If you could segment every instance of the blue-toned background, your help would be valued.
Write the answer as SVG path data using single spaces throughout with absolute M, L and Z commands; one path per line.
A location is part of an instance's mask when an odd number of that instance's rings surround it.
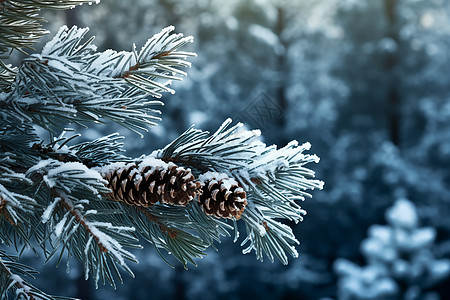
M 176 95 L 164 95 L 163 121 L 143 138 L 119 128 L 105 126 L 84 131 L 84 137 L 90 139 L 116 131 L 126 135 L 126 146 L 129 155 L 138 156 L 163 146 L 194 123 L 199 128 L 213 131 L 228 117 L 243 122 L 250 128 L 261 128 L 266 143 L 282 146 L 292 139 L 313 144 L 311 151 L 321 157 L 320 163 L 313 166 L 318 178 L 325 181 L 325 188 L 303 203 L 308 214 L 302 224 L 291 224 L 302 245 L 297 248 L 301 256 L 284 266 L 277 262 L 257 262 L 253 254 L 242 255 L 240 245 L 227 239 L 187 272 L 174 259 L 175 270 L 164 263 L 151 246 L 137 253 L 141 264 L 134 266 L 136 279 L 124 277 L 125 283 L 114 290 L 107 286 L 95 290 L 90 282 L 84 282 L 77 262 L 73 261 L 70 274 L 65 274 L 65 265 L 55 271 L 53 262 L 46 266 L 36 285 L 50 293 L 93 299 L 368 299 L 450 299 L 450 108 L 450 0 L 211 0 L 193 1 L 171 0 L 104 0 L 98 5 L 86 5 L 67 12 L 47 12 L 47 18 L 52 21 L 45 26 L 54 33 L 63 24 L 91 27 L 99 49 L 129 50 L 134 42 L 138 48 L 152 35 L 168 25 L 176 25 L 176 31 L 195 36 L 195 43 L 188 47 L 198 54 L 185 80 L 174 84 Z

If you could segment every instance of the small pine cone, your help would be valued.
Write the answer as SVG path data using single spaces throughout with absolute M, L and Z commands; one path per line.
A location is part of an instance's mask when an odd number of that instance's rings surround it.
M 240 219 L 247 203 L 245 190 L 240 186 L 238 182 L 224 174 L 223 174 L 209 172 L 201 176 L 200 180 L 204 182 L 203 191 L 199 198 L 199 202 L 204 211 L 208 215 L 213 215 L 220 218 L 233 218 Z
M 179 167 L 172 163 L 166 163 L 158 159 L 150 157 L 144 159 L 139 164 L 131 163 L 126 165 L 112 164 L 101 170 L 104 179 L 108 181 L 108 187 L 113 191 L 107 196 L 112 200 L 123 202 L 130 205 L 148 207 L 153 205 L 158 202 L 165 204 L 178 205 L 185 206 L 190 201 L 199 193 L 201 193 L 201 183 L 196 181 L 190 169 Z

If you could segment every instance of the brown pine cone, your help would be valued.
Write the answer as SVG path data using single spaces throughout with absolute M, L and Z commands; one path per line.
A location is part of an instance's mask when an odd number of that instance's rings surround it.
M 165 204 L 178 205 L 185 206 L 190 201 L 199 193 L 201 193 L 201 183 L 196 181 L 190 169 L 179 167 L 172 163 L 166 163 L 158 159 L 150 157 L 144 159 L 138 163 L 131 163 L 126 165 L 120 164 L 111 164 L 106 168 L 102 168 L 101 172 L 105 180 L 108 180 L 108 187 L 113 191 L 106 196 L 112 200 L 123 202 L 130 205 L 148 207 L 153 205 L 158 202 Z
M 208 215 L 213 215 L 220 218 L 233 218 L 240 219 L 242 214 L 244 211 L 247 203 L 245 190 L 240 186 L 238 182 L 224 174 L 208 172 L 200 177 L 200 179 L 204 184 L 202 193 L 199 197 L 199 202 L 204 211 Z

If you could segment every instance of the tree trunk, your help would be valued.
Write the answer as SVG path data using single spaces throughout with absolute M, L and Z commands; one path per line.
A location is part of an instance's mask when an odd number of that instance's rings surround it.
M 91 281 L 87 280 L 85 280 L 83 267 L 80 263 L 80 271 L 76 279 L 77 294 L 76 294 L 75 298 L 85 300 L 89 300 L 93 299 L 92 291 L 93 289 L 91 285 Z
M 387 75 L 388 80 L 389 78 L 387 89 L 387 97 L 389 112 L 388 119 L 389 117 L 389 133 L 391 142 L 398 147 L 400 144 L 400 126 L 401 122 L 400 109 L 401 101 L 398 89 L 398 78 L 395 70 L 398 65 L 398 48 L 399 42 L 397 22 L 397 12 L 398 0 L 384 0 L 385 13 L 388 23 L 388 28 L 387 37 L 391 39 L 396 44 L 397 48 L 387 55 L 385 62 L 385 68 Z
M 74 9 L 69 9 L 64 11 L 65 15 L 65 17 L 66 25 L 70 28 L 75 25 L 79 27 L 80 27 L 80 24 L 76 8 L 72 8 Z
M 185 283 L 183 279 L 183 275 L 185 270 L 181 267 L 177 266 L 174 270 L 174 288 L 175 286 L 174 299 L 177 300 L 185 300 L 186 298 L 186 288 Z
M 285 132 L 286 128 L 286 114 L 288 106 L 285 89 L 287 84 L 287 80 L 288 64 L 286 55 L 288 46 L 287 42 L 282 38 L 283 31 L 286 26 L 286 19 L 285 12 L 281 6 L 277 6 L 277 20 L 275 28 L 275 33 L 277 37 L 278 37 L 283 48 L 282 52 L 277 54 L 277 67 L 280 79 L 277 85 L 275 94 L 277 103 L 281 111 L 281 115 L 276 119 L 279 132 Z M 282 134 L 280 137 L 280 144 L 283 145 L 287 142 L 285 137 Z

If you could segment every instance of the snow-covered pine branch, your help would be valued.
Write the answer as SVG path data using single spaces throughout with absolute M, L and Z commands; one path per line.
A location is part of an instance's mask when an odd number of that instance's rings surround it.
M 20 239 L 21 242 L 25 244 L 29 244 L 29 233 L 31 225 L 32 225 L 29 220 L 34 211 L 38 207 L 36 201 L 26 195 L 9 191 L 4 185 L 0 184 L 0 238 L 1 242 L 7 245 L 15 245 L 15 240 Z
M 305 190 L 322 189 L 324 183 L 319 180 L 314 180 L 314 172 L 306 168 L 306 164 L 319 161 L 318 156 L 302 154 L 305 150 L 309 150 L 311 144 L 307 143 L 299 146 L 297 142 L 293 141 L 283 148 L 278 149 L 274 146 L 267 146 L 258 139 L 260 131 L 251 131 L 243 129 L 240 123 L 230 127 L 231 119 L 227 119 L 215 133 L 211 134 L 191 127 L 178 138 L 161 150 L 154 151 L 151 156 L 170 162 L 174 162 L 191 168 L 196 175 L 204 174 L 209 171 L 227 174 L 231 178 L 235 178 L 246 191 L 248 204 L 242 215 L 242 220 L 246 223 L 247 236 L 241 245 L 249 243 L 244 253 L 255 250 L 258 259 L 263 259 L 263 254 L 267 255 L 272 261 L 275 255 L 285 264 L 287 264 L 286 252 L 295 258 L 298 254 L 292 244 L 298 243 L 290 227 L 276 221 L 284 219 L 297 222 L 302 220 L 305 212 L 296 201 L 312 196 Z
M 37 202 L 25 192 L 27 188 L 30 188 L 32 181 L 25 177 L 22 171 L 26 170 L 26 167 L 34 163 L 37 159 L 33 156 L 33 152 L 30 148 L 30 144 L 37 140 L 37 136 L 32 134 L 32 128 L 28 124 L 16 125 L 7 118 L 0 121 L 0 216 L 0 240 L 7 245 L 13 245 L 18 238 L 23 243 L 29 245 L 30 217 L 38 207 Z
M 298 243 L 291 228 L 279 221 L 301 221 L 305 212 L 296 201 L 309 197 L 308 189 L 322 188 L 323 182 L 314 179 L 314 172 L 304 166 L 311 162 L 318 162 L 317 156 L 304 154 L 310 144 L 298 145 L 295 141 L 280 149 L 261 143 L 258 130 L 246 130 L 241 123 L 232 126 L 229 119 L 213 134 L 192 127 L 164 148 L 135 159 L 124 156 L 120 135 L 115 134 L 73 145 L 77 134 L 68 137 L 64 130 L 59 137 L 52 138 L 69 123 L 85 125 L 110 120 L 136 132 L 145 131 L 159 120 L 157 107 L 163 103 L 151 98 L 160 98 L 163 92 L 174 92 L 169 86 L 173 80 L 180 80 L 189 64 L 187 58 L 196 54 L 179 50 L 194 39 L 173 33 L 174 28 L 169 26 L 148 40 L 138 52 L 134 44 L 131 51 L 97 51 L 92 38 L 85 38 L 89 28 L 63 27 L 40 53 L 27 56 L 18 69 L 0 61 L 0 194 L 1 241 L 17 247 L 29 246 L 36 251 L 42 250 L 47 260 L 59 255 L 58 264 L 65 254 L 68 262 L 72 256 L 84 263 L 85 277 L 92 276 L 97 286 L 99 280 L 115 285 L 115 279 L 121 280 L 120 268 L 134 276 L 127 263 L 136 259 L 127 248 L 139 248 L 138 236 L 152 244 L 166 261 L 162 248 L 186 266 L 205 254 L 205 250 L 235 229 L 235 241 L 239 239 L 238 222 L 243 222 L 246 234 L 242 242 L 244 253 L 255 251 L 258 259 L 277 257 L 283 263 L 288 263 L 288 256 L 298 256 L 294 245 Z M 0 56 L 12 49 L 29 48 L 44 32 L 39 24 L 43 21 L 37 14 L 41 8 L 67 8 L 87 1 L 54 0 L 38 1 L 21 1 L 7 0 L 0 3 Z M 4 293 L 15 288 L 26 299 L 31 292 L 37 298 L 48 299 L 11 272 L 7 264 L 12 261 L 0 252 L 0 287 Z M 51 132 L 51 140 L 47 141 L 36 133 L 36 124 Z
M 160 255 L 165 258 L 159 249 L 164 249 L 171 254 L 187 268 L 188 263 L 196 265 L 194 258 L 205 256 L 205 251 L 214 241 L 220 241 L 220 235 L 228 235 L 227 229 L 233 229 L 219 220 L 213 220 L 205 216 L 194 199 L 201 190 L 201 185 L 194 177 L 189 169 L 178 167 L 172 162 L 167 163 L 161 160 L 145 156 L 128 163 L 114 163 L 94 168 L 108 181 L 107 185 L 112 191 L 106 196 L 113 201 L 121 202 L 122 206 L 129 221 L 136 229 L 140 236 L 155 247 Z
M 23 0 L 9 0 L 5 1 L 0 1 L 0 92 L 9 92 L 13 83 L 18 69 L 10 64 L 5 64 L 2 60 L 6 54 L 14 49 L 25 53 L 25 49 L 32 50 L 32 46 L 39 38 L 48 33 L 48 31 L 42 28 L 41 24 L 47 21 L 38 13 L 43 9 L 69 9 L 84 3 L 91 3 L 91 0 L 47 0 L 43 1 Z
M 136 258 L 125 247 L 141 248 L 134 233 L 134 227 L 127 226 L 121 221 L 123 217 L 118 214 L 119 210 L 112 203 L 104 200 L 101 195 L 109 192 L 104 181 L 98 173 L 77 162 L 64 163 L 56 160 L 49 159 L 41 161 L 36 165 L 29 169 L 26 175 L 36 183 L 39 203 L 45 208 L 40 215 L 34 220 L 34 224 L 36 238 L 44 249 L 50 245 L 51 249 L 46 255 L 48 261 L 60 250 L 60 258 L 66 251 L 68 261 L 71 256 L 75 256 L 78 260 L 84 264 L 86 280 L 91 272 L 96 284 L 100 279 L 104 284 L 107 280 L 111 285 L 115 285 L 115 276 L 122 282 L 118 267 L 122 268 L 132 276 L 135 276 L 127 264 L 126 260 L 137 262 Z
M 11 90 L 11 87 L 14 81 L 17 74 L 18 68 L 10 64 L 6 64 L 2 61 L 0 56 L 0 91 L 2 91 L 7 92 Z
M 25 265 L 18 262 L 18 257 L 6 254 L 6 252 L 0 249 L 0 299 L 7 299 L 11 296 L 15 299 L 21 299 L 26 300 L 30 299 L 43 300 L 49 300 L 64 299 L 60 297 L 51 296 L 41 291 L 29 283 L 25 278 L 26 277 L 34 278 L 33 274 L 37 273 L 35 270 Z
M 209 246 L 213 246 L 214 241 L 220 242 L 220 237 L 225 235 L 229 236 L 228 231 L 232 229 L 229 225 L 219 219 L 209 217 L 203 213 L 196 202 L 190 202 L 186 207 L 182 207 L 163 205 L 157 205 L 147 208 L 132 206 L 124 206 L 131 224 L 135 227 L 140 236 L 145 240 L 153 245 L 164 260 L 169 263 L 159 249 L 164 249 L 171 254 L 187 268 L 187 264 L 190 263 L 196 266 L 194 259 L 206 255 L 205 251 Z
M 21 166 L 25 168 L 37 162 L 36 153 L 31 149 L 30 145 L 39 141 L 39 139 L 32 125 L 24 123 L 20 124 L 17 123 L 17 119 L 9 115 L 5 115 L 4 118 L 0 118 L 0 166 L 4 166 L 8 171 L 6 172 L 11 172 L 10 167 L 13 165 L 17 165 L 19 161 Z
M 191 65 L 185 59 L 196 54 L 177 50 L 193 40 L 193 37 L 184 37 L 180 34 L 171 34 L 174 29 L 171 25 L 148 40 L 139 52 L 133 47 L 131 52 L 107 50 L 103 52 L 97 52 L 92 37 L 85 41 L 84 38 L 89 29 L 73 27 L 69 29 L 63 26 L 57 34 L 44 48 L 41 54 L 34 54 L 23 60 L 11 92 L 0 96 L 0 107 L 8 109 L 22 122 L 31 122 L 52 130 L 60 129 L 68 122 L 84 125 L 90 122 L 97 123 L 109 119 L 137 132 L 146 131 L 158 121 L 160 112 L 156 109 L 163 102 L 147 99 L 151 96 L 159 98 L 162 92 L 175 92 L 168 87 L 173 80 L 181 80 L 180 75 L 187 75 L 182 69 Z
M 221 172 L 222 169 L 225 173 L 235 170 L 245 168 L 250 157 L 256 154 L 254 141 L 257 141 L 260 135 L 260 131 L 256 130 L 242 130 L 243 124 L 239 123 L 230 127 L 232 120 L 228 118 L 215 133 L 211 134 L 208 132 L 196 129 L 191 127 L 163 149 L 155 151 L 150 155 L 163 160 L 183 164 L 203 172 L 212 171 Z
M 38 15 L 41 9 L 68 9 L 84 3 L 93 2 L 86 0 L 48 0 L 44 1 L 22 0 L 9 0 L 0 2 L 1 19 L 0 44 L 0 54 L 8 52 L 10 48 L 20 50 L 20 48 L 25 48 L 32 49 L 31 47 L 40 37 L 49 32 L 41 27 L 41 23 L 45 22 L 45 19 Z
M 115 162 L 121 162 L 130 161 L 131 159 L 124 155 L 123 144 L 124 143 L 120 141 L 124 138 L 117 133 L 115 133 L 90 141 L 85 142 L 71 146 L 68 150 L 71 153 L 85 165 L 89 167 L 93 167 Z

